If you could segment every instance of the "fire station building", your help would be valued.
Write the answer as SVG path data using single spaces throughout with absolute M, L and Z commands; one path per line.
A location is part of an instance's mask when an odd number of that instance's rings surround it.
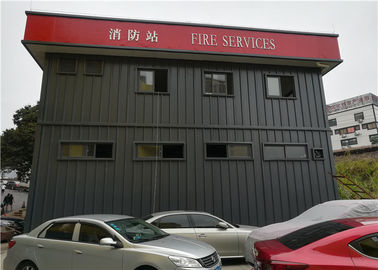
M 51 218 L 78 214 L 107 213 L 141 216 L 154 212 L 168 210 L 197 210 L 210 212 L 231 222 L 260 226 L 289 219 L 318 203 L 338 198 L 337 185 L 329 174 L 335 172 L 333 161 L 322 76 L 341 63 L 337 35 L 182 23 L 130 20 L 32 12 L 27 12 L 27 22 L 23 44 L 44 72 L 43 76 L 38 123 L 26 222 L 26 231 Z

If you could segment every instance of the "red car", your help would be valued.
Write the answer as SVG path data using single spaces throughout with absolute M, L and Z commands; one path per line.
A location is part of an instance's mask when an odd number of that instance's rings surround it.
M 255 243 L 254 252 L 257 261 L 254 266 L 254 270 L 300 270 L 304 269 L 309 270 L 336 270 L 340 269 L 347 270 L 378 270 L 378 217 L 366 217 L 364 218 L 349 218 L 323 222 L 300 229 L 277 239 L 257 242 Z

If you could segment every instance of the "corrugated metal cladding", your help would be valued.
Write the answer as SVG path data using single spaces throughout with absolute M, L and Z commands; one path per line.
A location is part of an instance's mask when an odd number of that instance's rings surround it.
M 337 187 L 328 172 L 334 171 L 321 75 L 318 70 L 312 69 L 230 63 L 215 63 L 176 60 L 109 57 L 98 57 L 104 60 L 104 76 L 83 76 L 85 56 L 78 55 L 78 70 L 76 75 L 57 74 L 58 55 L 48 55 L 43 79 L 38 132 L 27 217 L 27 229 L 33 228 L 43 221 L 56 217 L 88 213 L 118 213 L 141 216 L 157 211 L 180 209 L 191 209 L 207 211 L 235 223 L 250 224 L 259 226 L 289 219 L 318 203 L 337 198 Z M 59 145 L 61 141 L 110 141 L 114 143 L 114 160 L 63 160 L 59 158 Z M 174 161 L 170 160 L 146 161 L 135 160 L 135 142 L 155 142 L 157 137 L 160 142 L 184 142 L 184 160 Z M 205 160 L 205 142 L 251 142 L 253 146 L 253 160 Z M 295 161 L 264 161 L 262 147 L 265 142 L 308 143 L 309 160 Z M 168 68 L 168 94 L 143 94 L 137 92 L 137 68 Z M 233 72 L 234 96 L 214 96 L 204 95 L 202 84 L 203 72 L 208 70 Z M 270 99 L 265 97 L 264 74 L 295 75 L 296 99 Z M 313 160 L 311 153 L 312 148 L 324 148 L 324 160 Z

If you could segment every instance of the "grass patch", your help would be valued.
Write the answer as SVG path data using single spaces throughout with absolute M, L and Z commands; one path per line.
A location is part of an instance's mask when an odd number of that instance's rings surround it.
M 373 157 L 363 157 L 356 155 L 346 155 L 341 157 L 335 157 L 335 162 L 337 175 L 344 175 L 351 179 L 371 194 L 374 198 L 378 198 L 378 159 Z M 339 191 L 340 199 L 358 199 L 354 193 L 347 188 L 340 184 L 339 185 Z

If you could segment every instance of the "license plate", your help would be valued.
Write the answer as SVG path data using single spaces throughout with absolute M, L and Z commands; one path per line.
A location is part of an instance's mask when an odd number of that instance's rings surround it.
M 214 270 L 221 270 L 221 266 L 217 266 Z

